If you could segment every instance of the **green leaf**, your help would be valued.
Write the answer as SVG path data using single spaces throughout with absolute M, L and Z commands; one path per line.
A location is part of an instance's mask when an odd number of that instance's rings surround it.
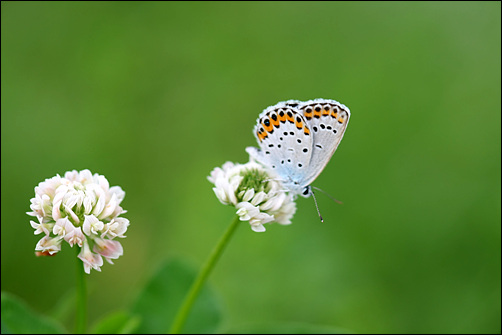
M 92 329 L 91 333 L 96 334 L 130 334 L 134 333 L 137 329 L 140 323 L 140 317 L 131 315 L 131 314 L 125 311 L 118 311 L 113 313 L 112 313 L 107 316 L 99 321 Z
M 193 268 L 178 260 L 172 260 L 163 264 L 146 285 L 132 308 L 132 313 L 141 317 L 141 324 L 137 330 L 140 333 L 164 333 L 168 331 L 178 310 L 180 307 L 185 296 L 194 280 L 197 273 Z M 215 332 L 219 324 L 221 317 L 220 308 L 213 295 L 207 287 L 203 287 L 187 319 L 187 321 L 183 329 L 183 333 L 211 333 Z
M 64 327 L 51 318 L 37 314 L 32 310 L 20 299 L 6 292 L 1 292 L 1 333 L 4 334 L 11 333 L 40 334 L 59 334 L 66 333 Z
M 229 334 L 354 334 L 346 329 L 331 326 L 302 323 L 292 323 L 279 323 L 260 325 L 252 325 L 244 327 L 233 328 L 230 330 L 223 332 Z

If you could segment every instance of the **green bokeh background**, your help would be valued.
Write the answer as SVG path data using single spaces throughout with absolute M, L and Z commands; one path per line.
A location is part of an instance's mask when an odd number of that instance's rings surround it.
M 228 161 L 247 163 L 246 146 L 257 145 L 251 130 L 259 113 L 268 106 L 287 99 L 333 98 L 348 106 L 352 112 L 350 124 L 340 147 L 314 184 L 345 203 L 340 206 L 321 194 L 317 198 L 325 223 L 320 223 L 312 200 L 300 198 L 292 226 L 268 225 L 266 233 L 255 233 L 243 222 L 209 280 L 226 314 L 221 330 L 259 323 L 290 321 L 337 326 L 354 332 L 391 333 L 500 333 L 501 293 L 500 259 L 501 141 L 501 2 L 191 2 L 106 2 L 102 3 L 2 2 L 1 81 L 1 288 L 23 298 L 38 311 L 48 312 L 74 285 L 75 252 L 67 246 L 55 257 L 36 258 L 33 251 L 39 236 L 34 236 L 26 214 L 37 183 L 66 171 L 87 169 L 106 176 L 111 185 L 119 185 L 127 192 L 123 204 L 131 223 L 121 259 L 88 276 L 91 323 L 110 311 L 127 307 L 163 258 L 182 257 L 199 267 L 233 218 L 234 209 L 220 204 L 206 178 L 212 169 Z

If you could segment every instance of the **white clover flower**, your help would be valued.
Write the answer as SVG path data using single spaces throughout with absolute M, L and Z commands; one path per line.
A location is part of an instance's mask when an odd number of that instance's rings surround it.
M 234 206 L 237 210 L 236 213 L 239 217 L 241 221 L 249 221 L 252 230 L 258 232 L 263 232 L 266 230 L 263 224 L 275 222 L 283 225 L 291 223 L 291 219 L 296 211 L 295 199 L 293 195 L 287 193 L 285 189 L 279 181 L 278 177 L 256 162 L 251 161 L 245 164 L 235 164 L 231 162 L 226 162 L 221 168 L 217 167 L 210 174 L 207 179 L 216 186 L 212 189 L 218 199 L 222 204 Z
M 54 255 L 61 250 L 61 243 L 65 240 L 72 248 L 75 244 L 82 249 L 78 257 L 83 261 L 85 272 L 90 273 L 91 268 L 100 271 L 103 264 L 103 257 L 112 264 L 111 259 L 116 259 L 124 253 L 121 243 L 112 239 L 117 237 L 124 238 L 129 224 L 129 220 L 118 216 L 126 212 L 120 205 L 126 193 L 118 186 L 110 187 L 108 181 L 104 176 L 92 173 L 87 169 L 79 172 L 75 170 L 65 173 L 64 178 L 57 175 L 40 183 L 35 189 L 35 197 L 31 199 L 31 211 L 26 214 L 37 217 L 38 222 L 30 221 L 31 226 L 35 229 L 34 234 L 45 234 L 35 247 L 37 256 L 48 255 Z

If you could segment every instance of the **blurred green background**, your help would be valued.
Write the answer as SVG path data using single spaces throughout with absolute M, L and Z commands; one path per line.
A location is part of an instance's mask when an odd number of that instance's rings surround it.
M 277 321 L 325 324 L 360 333 L 501 333 L 501 290 L 501 205 L 501 2 L 89 2 L 1 2 L 1 22 L 1 288 L 27 300 L 36 310 L 45 312 L 74 287 L 75 252 L 66 245 L 56 257 L 35 258 L 34 249 L 40 236 L 34 236 L 27 213 L 37 183 L 68 170 L 89 168 L 127 191 L 123 205 L 131 222 L 121 258 L 89 276 L 91 323 L 105 314 L 129 305 L 161 260 L 180 256 L 199 267 L 233 218 L 235 209 L 220 204 L 206 178 L 212 169 L 228 161 L 247 163 L 246 146 L 257 145 L 252 132 L 258 114 L 268 106 L 287 99 L 331 98 L 351 108 L 351 122 L 337 153 L 314 184 L 345 203 L 341 206 L 319 193 L 318 200 L 325 222 L 320 224 L 312 199 L 299 198 L 292 226 L 268 225 L 266 233 L 255 233 L 243 222 L 209 280 L 226 314 L 221 330 Z

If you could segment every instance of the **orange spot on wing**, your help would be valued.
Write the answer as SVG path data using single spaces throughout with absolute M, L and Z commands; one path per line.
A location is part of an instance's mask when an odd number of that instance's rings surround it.
M 263 139 L 267 137 L 267 133 L 265 132 L 257 132 L 257 136 L 261 143 L 262 140 L 263 142 Z
M 266 132 L 270 132 L 273 131 L 273 127 L 272 123 L 269 122 L 269 124 L 267 127 L 263 121 L 262 123 L 261 123 L 266 131 Z
M 298 129 L 302 129 L 303 127 L 303 122 L 299 121 L 301 122 L 295 121 L 295 125 Z
M 278 118 L 274 121 L 271 117 L 270 120 L 273 126 L 278 127 L 280 123 L 279 117 L 276 117 Z
M 318 111 L 314 110 L 314 116 L 316 117 L 320 117 L 321 115 L 321 110 Z

